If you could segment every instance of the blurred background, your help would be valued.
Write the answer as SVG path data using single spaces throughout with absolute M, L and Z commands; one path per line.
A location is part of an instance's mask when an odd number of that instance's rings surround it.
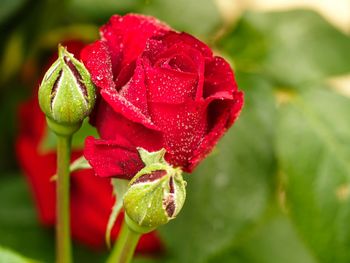
M 37 106 L 21 106 L 34 96 L 42 75 L 60 42 L 88 43 L 98 39 L 98 27 L 107 22 L 111 14 L 140 13 L 155 16 L 180 31 L 187 31 L 210 45 L 216 53 L 226 58 L 235 70 L 238 85 L 245 93 L 245 106 L 240 118 L 212 154 L 198 168 L 194 174 L 186 176 L 188 183 L 188 195 L 185 206 L 177 219 L 159 229 L 157 248 L 145 245 L 134 262 L 176 262 L 187 263 L 217 262 L 252 263 L 350 263 L 350 34 L 350 0 L 98 0 L 0 0 L 0 232 L 0 250 L 9 249 L 43 262 L 54 262 L 54 230 L 41 224 L 50 225 L 37 210 L 41 208 L 33 199 L 33 182 L 28 174 L 41 173 L 46 164 L 28 168 L 28 162 L 38 162 L 35 153 L 23 151 L 21 138 L 34 136 L 33 151 L 52 152 L 55 145 L 47 132 L 41 131 L 41 119 L 37 121 Z M 80 238 L 75 244 L 76 262 L 103 262 L 107 249 L 94 246 Z M 82 146 L 84 136 L 95 132 L 87 124 L 74 144 L 77 150 Z M 0 262 L 10 262 L 0 257 Z

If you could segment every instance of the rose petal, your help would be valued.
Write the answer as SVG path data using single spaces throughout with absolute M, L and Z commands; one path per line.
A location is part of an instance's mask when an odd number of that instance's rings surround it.
M 72 202 L 81 203 L 86 203 L 90 205 L 92 210 L 99 215 L 104 216 L 104 220 L 106 221 L 110 213 L 110 210 L 114 203 L 114 197 L 108 193 L 112 193 L 112 187 L 109 179 L 104 178 L 96 177 L 93 169 L 85 169 L 71 173 L 71 198 Z M 107 193 L 109 194 L 101 194 L 101 192 Z
M 185 170 L 188 165 L 188 161 L 199 144 L 205 134 L 207 127 L 205 102 L 195 103 L 192 101 L 188 101 L 184 103 L 175 105 L 160 103 L 153 103 L 150 105 L 152 118 L 157 125 L 163 131 L 164 141 L 164 147 L 167 151 L 166 159 L 173 165 L 183 167 Z
M 116 77 L 115 82 L 116 87 L 119 92 L 120 88 L 127 84 L 133 76 L 135 70 L 136 64 L 135 60 L 134 62 L 133 60 L 132 62 L 124 66 L 121 70 L 118 76 Z
M 101 214 L 94 210 L 95 207 L 90 204 L 83 199 L 72 199 L 70 204 L 71 208 L 71 228 L 76 229 L 72 234 L 74 238 L 78 240 L 83 241 L 87 244 L 94 247 L 99 247 L 103 246 L 102 241 L 104 236 L 103 234 L 107 223 L 107 219 L 106 214 Z
M 121 95 L 114 91 L 103 90 L 102 89 L 101 94 L 103 98 L 113 109 L 116 113 L 120 113 L 121 114 L 130 120 L 144 125 L 146 127 L 151 129 L 158 130 L 158 128 L 152 121 L 149 117 L 144 115 L 140 109 L 136 107 Z
M 194 73 L 197 74 L 197 66 L 195 62 L 185 53 L 181 51 L 179 51 L 175 53 L 167 56 L 164 55 L 166 54 L 162 54 L 162 57 L 158 59 L 154 66 L 157 67 L 172 70 L 176 72 L 190 73 Z
M 196 49 L 187 42 L 185 40 L 187 39 L 182 39 L 182 34 L 170 32 L 166 36 L 170 35 L 172 37 L 165 37 L 161 39 L 157 38 L 152 38 L 147 42 L 147 46 L 143 55 L 144 57 L 148 58 L 151 63 L 152 64 L 159 67 L 171 69 L 175 71 L 180 73 L 184 72 L 191 73 L 195 73 L 197 77 L 197 86 L 195 94 L 195 100 L 199 101 L 202 97 L 203 90 L 205 58 L 200 50 Z M 205 46 L 202 42 L 201 44 Z
M 55 201 L 56 197 L 55 192 L 55 184 L 50 181 L 50 177 L 55 173 L 56 155 L 52 153 L 41 156 L 38 153 L 38 145 L 28 137 L 20 135 L 17 140 L 16 145 L 16 150 L 17 158 L 26 178 L 30 185 L 41 223 L 45 225 L 54 225 L 56 216 L 55 209 Z M 42 165 L 44 163 L 47 165 Z M 40 167 L 40 170 L 37 168 Z
M 133 75 L 130 81 L 123 86 L 119 91 L 119 94 L 123 97 L 130 103 L 134 105 L 143 115 L 149 117 L 148 111 L 147 94 L 147 88 L 146 90 L 144 71 L 142 63 L 140 59 L 138 59 L 136 63 L 136 67 L 134 71 L 133 70 Z
M 158 255 L 161 255 L 164 251 L 164 245 L 161 241 L 160 237 L 158 236 L 156 231 L 154 231 L 147 234 L 142 235 L 139 242 L 137 247 L 137 251 L 145 253 L 154 252 L 158 252 Z
M 112 16 L 108 23 L 102 27 L 100 32 L 103 40 L 106 40 L 111 51 L 111 55 L 113 67 L 114 76 L 117 76 L 122 68 L 134 60 L 140 55 L 144 48 L 147 40 L 151 36 L 163 34 L 169 30 L 169 27 L 165 24 L 152 17 L 133 14 L 129 14 L 124 16 L 120 16 L 116 15 Z
M 84 64 L 88 70 L 91 76 L 93 83 L 99 88 L 103 90 L 116 90 L 112 70 L 112 64 L 109 49 L 107 45 L 104 41 L 96 41 L 96 42 L 87 46 L 82 50 L 81 54 L 81 58 Z
M 207 61 L 205 67 L 205 76 L 203 93 L 203 97 L 206 98 L 212 96 L 219 92 L 227 92 L 231 94 L 239 89 L 238 88 L 234 78 L 234 75 L 229 64 L 221 57 L 215 57 L 212 59 Z
M 163 41 L 168 44 L 166 45 L 169 47 L 179 43 L 180 42 L 185 43 L 189 46 L 201 52 L 204 57 L 212 58 L 212 52 L 210 48 L 204 43 L 192 36 L 184 32 L 179 33 L 175 32 L 170 32 L 164 36 L 164 40 Z
M 133 122 L 127 119 L 122 115 L 115 112 L 109 105 L 102 101 L 99 105 L 96 114 L 96 125 L 101 136 L 105 140 L 97 140 L 91 137 L 86 138 L 84 155 L 90 163 L 99 176 L 112 176 L 129 179 L 135 175 L 143 166 L 143 165 L 135 147 L 142 147 L 150 151 L 155 151 L 161 149 L 163 144 L 162 134 L 146 127 L 138 123 Z
M 46 131 L 46 121 L 41 110 L 40 110 L 37 96 L 36 96 L 27 102 L 22 104 L 19 109 L 19 118 L 21 121 L 19 124 L 19 130 L 20 138 L 25 137 L 30 141 L 35 144 L 39 144 L 41 138 L 45 135 Z
M 132 92 L 129 92 L 129 95 L 140 108 L 139 108 L 130 102 L 128 100 L 118 93 L 113 79 L 111 63 L 108 48 L 103 41 L 98 41 L 93 44 L 86 47 L 81 53 L 82 60 L 89 71 L 95 85 L 102 89 L 100 92 L 102 96 L 112 107 L 115 111 L 121 113 L 130 118 L 130 120 L 141 123 L 147 127 L 154 129 L 157 129 L 150 119 L 146 114 L 147 108 L 146 110 L 145 100 L 137 101 L 137 96 L 132 97 Z M 141 69 L 137 69 L 136 74 L 131 83 L 132 86 L 138 85 L 138 81 L 142 81 L 143 76 Z
M 85 142 L 84 155 L 94 169 L 97 175 L 104 177 L 116 177 L 126 179 L 131 179 L 138 171 L 142 169 L 144 165 L 141 160 L 135 147 L 128 146 L 128 142 L 121 138 L 117 138 L 120 140 L 111 141 L 103 140 L 99 140 L 92 137 L 87 137 Z
M 84 63 L 91 75 L 93 81 L 95 85 L 102 89 L 100 92 L 102 96 L 112 107 L 117 112 L 121 113 L 130 118 L 130 120 L 141 123 L 150 128 L 156 129 L 149 117 L 145 115 L 147 110 L 145 100 L 136 96 L 140 94 L 136 94 L 132 97 L 133 93 L 129 92 L 129 97 L 141 108 L 139 108 L 118 93 L 113 79 L 111 65 L 108 48 L 105 43 L 101 41 L 98 41 L 93 44 L 88 46 L 82 51 L 81 56 Z M 129 85 L 134 86 L 141 87 L 141 83 L 143 79 L 142 69 L 135 70 L 135 75 Z M 138 97 L 141 101 L 137 101 Z
M 208 128 L 209 130 L 206 135 L 203 139 L 198 147 L 193 153 L 192 157 L 189 161 L 189 165 L 186 170 L 187 172 L 191 172 L 199 163 L 202 160 L 209 154 L 220 138 L 224 135 L 228 128 L 232 125 L 234 121 L 238 116 L 243 106 L 243 92 L 235 92 L 233 95 L 233 99 L 223 99 L 219 97 L 217 98 L 211 97 L 208 109 Z
M 101 102 L 96 112 L 97 117 L 96 120 L 96 124 L 98 131 L 102 138 L 109 140 L 117 140 L 115 139 L 123 135 L 126 141 L 127 139 L 127 147 L 131 146 L 136 147 L 142 147 L 150 151 L 154 151 L 159 150 L 162 146 L 163 142 L 162 137 L 162 133 L 148 128 L 138 123 L 133 122 L 129 120 L 122 115 L 115 112 L 113 110 L 107 103 Z
M 149 96 L 149 102 L 158 102 L 172 104 L 178 104 L 183 102 L 189 99 L 194 99 L 196 94 L 197 86 L 197 76 L 196 74 L 177 71 L 171 69 L 161 68 L 157 67 L 157 68 L 152 67 L 145 59 L 144 61 L 145 69 L 145 73 L 147 81 L 148 92 Z

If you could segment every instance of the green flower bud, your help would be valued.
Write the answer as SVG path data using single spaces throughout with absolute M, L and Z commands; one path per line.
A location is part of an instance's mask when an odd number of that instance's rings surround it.
M 129 184 L 129 188 L 124 196 L 124 207 L 128 225 L 137 232 L 142 232 L 141 228 L 147 232 L 161 225 L 165 224 L 170 220 L 175 218 L 180 211 L 184 203 L 186 196 L 186 183 L 182 177 L 182 170 L 179 168 L 175 168 L 168 164 L 164 159 L 165 149 L 158 152 L 151 153 L 139 148 L 140 155 L 146 166 L 136 174 Z
M 95 100 L 95 88 L 91 80 L 90 74 L 81 62 L 74 58 L 73 54 L 69 53 L 64 47 L 60 46 L 58 48 L 59 57 L 53 64 L 46 73 L 39 88 L 39 103 L 42 111 L 46 114 L 50 128 L 59 133 L 65 133 L 65 131 L 61 131 L 61 126 L 74 127 L 72 128 L 79 127 L 84 118 L 89 115 L 94 106 Z

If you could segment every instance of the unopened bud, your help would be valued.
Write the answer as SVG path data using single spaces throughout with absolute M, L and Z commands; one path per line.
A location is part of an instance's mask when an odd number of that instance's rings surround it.
M 153 229 L 161 225 L 165 224 L 179 213 L 184 203 L 186 196 L 186 183 L 182 177 L 182 172 L 180 168 L 175 168 L 168 164 L 164 159 L 165 149 L 154 153 L 150 153 L 140 148 L 140 154 L 146 166 L 130 181 L 129 188 L 124 196 L 124 208 L 127 215 L 136 225 L 148 229 Z M 159 158 L 153 158 L 158 155 Z
M 81 62 L 74 58 L 73 54 L 69 53 L 64 47 L 59 46 L 58 50 L 59 54 L 58 58 L 45 74 L 39 89 L 39 103 L 42 110 L 46 115 L 50 126 L 53 126 L 55 132 L 55 125 L 78 126 L 79 127 L 84 118 L 89 115 L 94 106 L 95 100 L 95 88 L 91 80 L 90 74 Z

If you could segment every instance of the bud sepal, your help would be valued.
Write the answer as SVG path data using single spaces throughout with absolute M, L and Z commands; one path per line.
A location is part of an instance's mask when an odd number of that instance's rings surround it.
M 124 196 L 124 209 L 126 213 L 127 221 L 128 225 L 136 231 L 141 229 L 143 233 L 148 232 L 157 227 L 166 223 L 170 220 L 174 219 L 180 211 L 184 203 L 186 196 L 186 182 L 183 180 L 181 168 L 175 168 L 166 162 L 164 158 L 165 150 L 163 149 L 157 152 L 148 152 L 142 148 L 138 148 L 141 158 L 146 166 L 136 174 L 129 184 L 129 188 Z

